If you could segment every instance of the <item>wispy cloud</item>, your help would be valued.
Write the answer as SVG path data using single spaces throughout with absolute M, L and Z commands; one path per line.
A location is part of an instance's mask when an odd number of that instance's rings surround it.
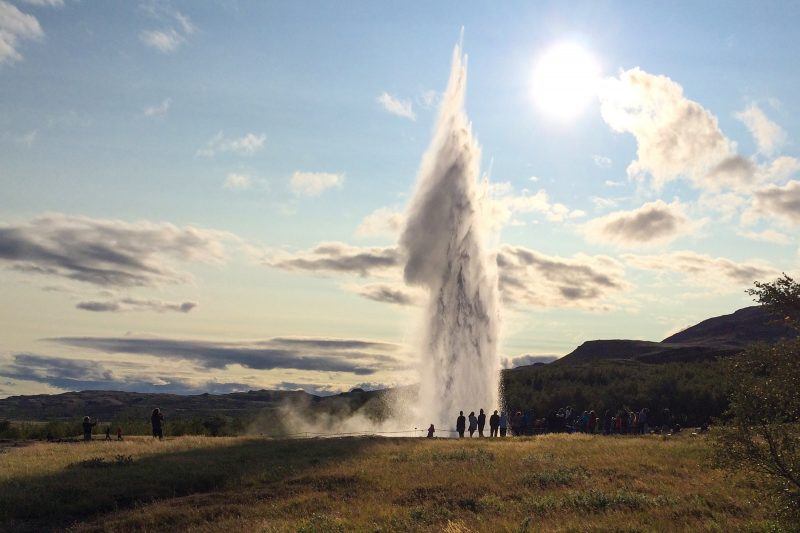
M 265 134 L 248 133 L 239 138 L 226 139 L 221 131 L 206 143 L 206 145 L 196 151 L 196 155 L 202 157 L 212 157 L 221 153 L 232 153 L 238 155 L 252 155 L 263 149 L 266 138 Z
M 146 300 L 131 298 L 121 298 L 123 299 L 100 301 L 83 301 L 75 305 L 77 309 L 95 312 L 110 312 L 114 313 L 134 311 L 146 311 L 162 313 L 165 312 L 171 312 L 188 313 L 198 305 L 194 302 L 169 302 L 153 299 Z
M 386 111 L 397 116 L 409 119 L 413 121 L 417 118 L 410 100 L 402 100 L 386 92 L 384 92 L 375 99 L 382 107 Z
M 609 157 L 601 155 L 593 155 L 592 158 L 594 163 L 597 167 L 604 168 L 610 168 L 612 164 L 612 160 Z
M 289 186 L 292 192 L 297 196 L 318 196 L 328 189 L 336 187 L 341 188 L 344 181 L 344 174 L 317 172 L 306 172 L 296 171 L 290 179 Z
M 150 117 L 156 117 L 166 115 L 170 108 L 171 104 L 171 99 L 167 98 L 157 105 L 145 107 L 143 112 L 145 116 Z
M 114 390 L 134 392 L 155 392 L 179 394 L 194 394 L 207 393 L 218 394 L 249 390 L 257 388 L 250 384 L 223 382 L 212 380 L 194 381 L 179 377 L 154 377 L 151 365 L 141 364 L 129 364 L 123 365 L 113 362 L 50 356 L 35 354 L 16 354 L 8 361 L 2 361 L 0 368 L 0 376 L 12 379 L 47 384 L 56 388 L 69 391 L 98 390 Z
M 756 141 L 760 153 L 767 155 L 774 153 L 786 140 L 786 132 L 774 122 L 769 119 L 756 103 L 751 103 L 747 108 L 735 114 L 736 118 L 743 122 L 747 127 Z
M 190 279 L 190 274 L 175 269 L 175 262 L 198 261 L 208 263 L 222 263 L 226 258 L 226 243 L 239 241 L 237 237 L 228 233 L 188 226 L 183 228 L 164 223 L 139 222 L 133 223 L 123 221 L 56 214 L 48 214 L 20 223 L 0 223 L 0 263 L 5 263 L 16 271 L 62 278 L 108 287 L 152 286 L 164 283 L 181 283 Z
M 252 185 L 252 181 L 250 177 L 246 175 L 237 173 L 229 173 L 226 177 L 223 183 L 223 188 L 234 190 L 245 190 L 250 189 Z
M 41 7 L 54 7 L 59 8 L 64 6 L 64 0 L 23 0 L 24 3 L 30 5 Z
M 689 250 L 685 250 L 656 255 L 623 254 L 622 259 L 629 266 L 640 269 L 658 272 L 670 272 L 679 273 L 684 275 L 698 285 L 714 287 L 727 292 L 739 291 L 743 287 L 751 285 L 753 281 L 774 278 L 778 273 L 776 269 L 762 261 L 737 262 L 723 257 L 714 257 Z
M 573 307 L 596 310 L 612 308 L 614 299 L 619 301 L 619 294 L 632 287 L 625 279 L 623 264 L 608 256 L 591 256 L 580 254 L 572 258 L 549 256 L 524 247 L 503 245 L 497 255 L 497 262 L 501 295 L 504 302 L 518 307 L 555 308 Z
M 23 56 L 18 49 L 21 40 L 39 40 L 44 37 L 44 33 L 37 19 L 33 16 L 22 12 L 15 6 L 4 0 L 0 0 L 0 65 L 13 63 L 22 60 Z
M 329 372 L 344 372 L 359 375 L 369 375 L 381 370 L 392 370 L 405 369 L 408 363 L 397 355 L 398 346 L 393 344 L 345 339 L 283 339 L 279 338 L 252 342 L 215 342 L 211 341 L 144 337 L 60 337 L 46 340 L 59 344 L 111 354 L 130 354 L 147 355 L 167 359 L 191 361 L 207 369 L 222 369 L 235 365 L 256 370 L 289 369 Z
M 357 247 L 338 242 L 320 244 L 311 250 L 293 253 L 279 252 L 265 262 L 270 266 L 285 270 L 293 270 L 319 272 L 331 272 L 357 274 L 363 277 L 381 271 L 396 268 L 401 264 L 400 252 L 394 247 Z
M 498 182 L 490 185 L 487 192 L 489 198 L 487 214 L 493 227 L 498 228 L 511 221 L 515 214 L 536 213 L 543 215 L 550 222 L 560 222 L 582 218 L 587 214 L 579 209 L 572 209 L 561 203 L 551 201 L 545 190 L 540 190 L 533 194 L 526 193 L 520 194 L 515 193 L 510 183 L 506 182 Z
M 387 236 L 396 238 L 399 234 L 405 223 L 405 217 L 403 213 L 384 207 L 376 210 L 368 214 L 362 221 L 356 230 L 356 236 L 361 237 Z
M 745 238 L 758 241 L 768 242 L 776 244 L 786 245 L 790 243 L 789 237 L 783 233 L 770 229 L 766 229 L 760 232 L 750 231 L 741 231 L 736 233 Z
M 144 11 L 152 18 L 158 21 L 161 27 L 157 29 L 142 30 L 139 35 L 141 42 L 147 46 L 153 48 L 161 53 L 168 54 L 175 51 L 186 42 L 187 38 L 195 32 L 196 28 L 188 17 L 177 11 L 162 5 L 151 4 L 143 7 Z

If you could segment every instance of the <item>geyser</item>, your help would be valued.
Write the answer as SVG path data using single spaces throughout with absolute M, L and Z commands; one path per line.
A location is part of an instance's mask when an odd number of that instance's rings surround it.
M 406 283 L 427 288 L 429 295 L 421 347 L 421 371 L 420 394 L 417 412 L 421 422 L 432 422 L 443 429 L 452 429 L 459 411 L 471 412 L 482 408 L 488 413 L 498 408 L 499 385 L 497 268 L 484 247 L 488 226 L 483 215 L 478 181 L 479 177 L 480 151 L 463 108 L 467 74 L 466 60 L 459 45 L 454 48 L 451 72 L 431 144 L 423 159 L 418 175 L 415 194 L 408 210 L 407 223 L 399 242 L 407 257 L 404 273 Z

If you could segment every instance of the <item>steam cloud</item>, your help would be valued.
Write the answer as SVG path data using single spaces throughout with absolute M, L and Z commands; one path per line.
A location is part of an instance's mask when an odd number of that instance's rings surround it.
M 408 210 L 408 218 L 399 243 L 407 259 L 404 271 L 405 282 L 427 289 L 429 294 L 422 351 L 419 411 L 436 424 L 451 428 L 459 411 L 497 408 L 500 364 L 498 353 L 498 303 L 496 266 L 484 249 L 483 241 L 486 224 L 479 201 L 477 184 L 480 152 L 463 109 L 466 80 L 466 57 L 462 57 L 460 44 L 454 50 L 451 74 L 443 99 L 433 140 L 423 159 L 418 175 L 416 192 Z

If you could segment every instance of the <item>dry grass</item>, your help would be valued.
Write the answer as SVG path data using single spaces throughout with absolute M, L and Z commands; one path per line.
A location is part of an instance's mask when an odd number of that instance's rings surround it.
M 362 438 L 306 441 L 271 441 L 254 439 L 186 437 L 160 442 L 140 438 L 118 443 L 37 444 L 0 453 L 0 529 L 26 530 L 70 528 L 80 531 L 165 531 L 432 531 L 778 531 L 755 483 L 742 477 L 728 476 L 710 466 L 708 447 L 703 438 L 630 438 L 555 435 L 526 439 L 443 440 Z

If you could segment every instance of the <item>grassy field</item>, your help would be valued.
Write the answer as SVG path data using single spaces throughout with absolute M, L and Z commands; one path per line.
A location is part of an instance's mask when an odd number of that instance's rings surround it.
M 526 439 L 447 440 L 364 438 L 281 441 L 246 438 L 181 437 L 161 442 L 143 438 L 114 442 L 36 444 L 4 448 L 0 454 L 0 530 L 15 531 L 61 529 L 80 531 L 432 531 L 780 531 L 757 484 L 745 477 L 726 474 L 711 467 L 708 446 L 702 437 L 619 437 L 552 435 Z

